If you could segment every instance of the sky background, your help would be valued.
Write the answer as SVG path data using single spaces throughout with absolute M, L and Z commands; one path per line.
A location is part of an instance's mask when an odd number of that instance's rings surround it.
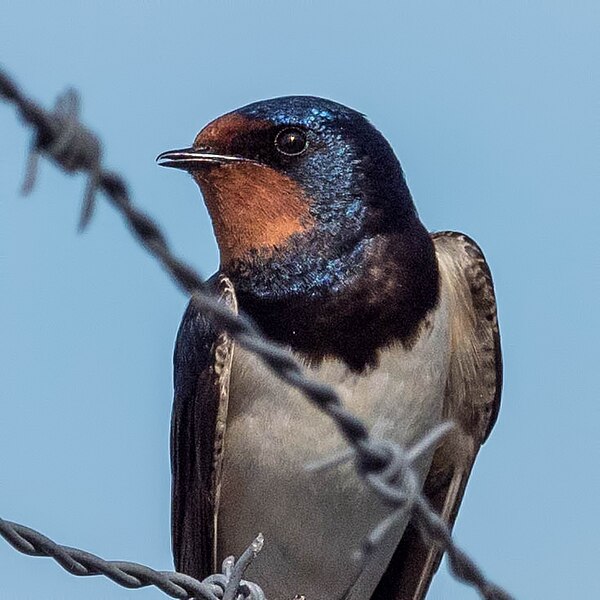
M 196 187 L 184 174 L 155 166 L 158 152 L 189 145 L 200 128 L 216 116 L 252 101 L 290 93 L 327 96 L 366 113 L 392 144 L 401 161 L 421 217 L 430 230 L 455 229 L 472 235 L 484 249 L 495 279 L 505 362 L 505 385 L 499 421 L 478 459 L 455 529 L 456 539 L 493 579 L 521 599 L 600 598 L 596 561 L 600 555 L 599 499 L 598 256 L 600 169 L 600 5 L 597 1 L 411 2 L 230 2 L 18 2 L 4 1 L 0 23 L 0 62 L 33 97 L 48 105 L 69 84 L 81 91 L 84 120 L 102 136 L 106 165 L 125 175 L 136 203 L 160 221 L 177 251 L 207 276 L 217 268 L 217 252 L 208 217 Z M 118 215 L 102 200 L 85 235 L 75 233 L 84 178 L 68 177 L 44 161 L 32 196 L 19 197 L 29 137 L 9 105 L 0 104 L 0 517 L 35 527 L 56 540 L 112 559 L 133 560 L 161 569 L 172 569 L 169 535 L 169 430 L 173 341 L 187 299 L 132 239 Z M 128 591 L 103 578 L 75 579 L 50 560 L 21 556 L 0 539 L 0 600 L 157 600 L 166 596 L 156 590 Z M 430 600 L 475 600 L 477 594 L 451 578 L 443 564 L 431 587 Z

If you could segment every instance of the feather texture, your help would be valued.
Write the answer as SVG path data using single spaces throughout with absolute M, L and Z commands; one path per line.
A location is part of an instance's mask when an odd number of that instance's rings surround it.
M 349 599 L 354 600 L 422 600 L 442 555 L 425 545 L 412 526 L 400 523 L 374 562 L 362 572 L 354 571 L 349 556 L 364 535 L 388 510 L 367 495 L 355 475 L 347 470 L 320 479 L 301 470 L 306 462 L 342 447 L 330 423 L 301 396 L 282 385 L 257 359 L 215 331 L 190 302 L 179 331 L 175 358 L 176 371 L 172 439 L 173 483 L 173 544 L 177 569 L 199 578 L 207 576 L 225 554 L 239 553 L 258 531 L 266 532 L 266 548 L 248 574 L 264 586 L 269 597 L 277 598 L 304 592 L 309 600 Z M 423 463 L 421 473 L 425 494 L 452 526 L 477 452 L 490 431 L 498 411 L 501 383 L 501 359 L 493 288 L 487 264 L 475 242 L 460 233 L 446 232 L 433 235 L 440 272 L 441 296 L 410 349 L 397 344 L 381 350 L 377 367 L 356 375 L 332 359 L 309 367 L 320 377 L 344 390 L 347 404 L 371 426 L 383 418 L 385 436 L 408 446 L 444 417 L 458 423 L 458 429 Z M 224 301 L 236 308 L 235 291 L 227 278 L 220 274 L 215 283 Z

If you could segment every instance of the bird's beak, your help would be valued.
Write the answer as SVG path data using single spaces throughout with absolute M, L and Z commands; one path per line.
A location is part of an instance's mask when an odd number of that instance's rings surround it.
M 190 147 L 183 149 L 166 151 L 160 154 L 156 159 L 157 163 L 161 166 L 183 169 L 188 171 L 205 166 L 226 164 L 246 161 L 247 159 L 237 156 L 225 155 L 212 152 L 210 149 L 205 147 L 197 148 Z

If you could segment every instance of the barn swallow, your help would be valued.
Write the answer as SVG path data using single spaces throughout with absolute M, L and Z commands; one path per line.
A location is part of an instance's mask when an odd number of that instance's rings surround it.
M 489 434 L 498 414 L 502 373 L 495 298 L 490 272 L 479 247 L 465 235 L 453 232 L 429 233 L 420 222 L 400 165 L 389 143 L 361 113 L 331 101 L 309 96 L 291 96 L 256 102 L 220 117 L 201 130 L 191 147 L 160 154 L 159 164 L 188 171 L 200 187 L 211 218 L 220 253 L 220 269 L 211 282 L 224 303 L 251 316 L 268 337 L 288 347 L 305 364 L 311 375 L 338 388 L 349 408 L 369 425 L 379 424 L 380 435 L 408 448 L 443 420 L 453 420 L 458 427 L 417 464 L 418 485 L 450 526 L 454 523 L 476 455 Z M 259 531 L 265 534 L 266 546 L 246 575 L 261 585 L 271 600 L 288 600 L 301 593 L 308 600 L 416 600 L 424 598 L 442 554 L 422 539 L 406 514 L 363 563 L 352 557 L 364 538 L 390 511 L 365 485 L 349 465 L 318 474 L 306 472 L 304 465 L 337 452 L 345 445 L 329 418 L 271 373 L 261 361 L 216 328 L 191 300 L 179 329 L 174 360 L 175 393 L 172 424 L 172 539 L 176 569 L 200 579 L 209 575 L 227 554 L 239 555 Z

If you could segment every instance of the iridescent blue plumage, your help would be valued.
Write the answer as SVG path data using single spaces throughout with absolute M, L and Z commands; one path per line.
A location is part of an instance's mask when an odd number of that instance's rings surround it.
M 286 96 L 252 103 L 237 110 L 237 113 L 254 118 L 268 120 L 278 125 L 303 125 L 307 127 L 318 127 L 325 122 L 340 121 L 345 118 L 352 119 L 357 115 L 362 116 L 357 112 L 345 106 L 330 100 L 318 97 L 304 95 L 302 96 Z
M 258 248 L 223 266 L 223 271 L 234 281 L 240 303 L 270 336 L 314 357 L 337 353 L 358 370 L 375 361 L 376 349 L 394 340 L 409 343 L 425 315 L 438 301 L 438 270 L 430 237 L 419 220 L 399 162 L 387 140 L 361 113 L 331 101 L 309 96 L 289 96 L 253 103 L 232 113 L 260 126 L 256 131 L 251 126 L 230 142 L 231 151 L 250 158 L 295 181 L 309 205 L 310 226 L 290 236 L 283 245 L 264 251 Z M 283 155 L 274 150 L 273 138 L 287 127 L 302 129 L 307 141 L 305 151 L 293 156 Z
M 202 189 L 214 225 L 221 252 L 221 271 L 233 281 L 241 308 L 251 315 L 268 335 L 316 359 L 329 355 L 339 356 L 357 371 L 377 361 L 377 349 L 396 340 L 409 345 L 426 315 L 437 303 L 439 285 L 437 264 L 431 238 L 419 220 L 400 165 L 389 143 L 360 112 L 325 99 L 308 96 L 289 96 L 253 103 L 221 117 L 200 131 L 191 149 L 171 153 L 171 165 L 189 169 Z
M 329 100 L 310 96 L 288 96 L 251 104 L 236 111 L 240 115 L 269 122 L 276 126 L 301 126 L 307 130 L 309 144 L 306 152 L 299 159 L 282 164 L 283 170 L 299 181 L 315 202 L 314 210 L 320 213 L 325 220 L 342 217 L 347 203 L 357 199 L 386 212 L 386 216 L 397 218 L 407 211 L 414 211 L 414 206 L 399 163 L 390 145 L 381 133 L 359 112 Z
M 289 96 L 254 103 L 237 110 L 235 114 L 269 123 L 276 127 L 287 126 L 304 128 L 308 139 L 308 148 L 302 155 L 287 161 L 276 155 L 270 164 L 294 179 L 311 200 L 310 213 L 314 218 L 314 226 L 310 232 L 290 240 L 290 244 L 271 257 L 263 270 L 259 251 L 250 259 L 253 263 L 251 279 L 241 276 L 247 270 L 245 264 L 237 267 L 239 283 L 242 288 L 251 287 L 254 294 L 266 299 L 305 293 L 316 296 L 330 293 L 351 282 L 352 274 L 356 273 L 373 238 L 385 232 L 402 230 L 415 216 L 415 209 L 399 163 L 388 143 L 376 128 L 360 113 L 335 102 L 310 96 Z

